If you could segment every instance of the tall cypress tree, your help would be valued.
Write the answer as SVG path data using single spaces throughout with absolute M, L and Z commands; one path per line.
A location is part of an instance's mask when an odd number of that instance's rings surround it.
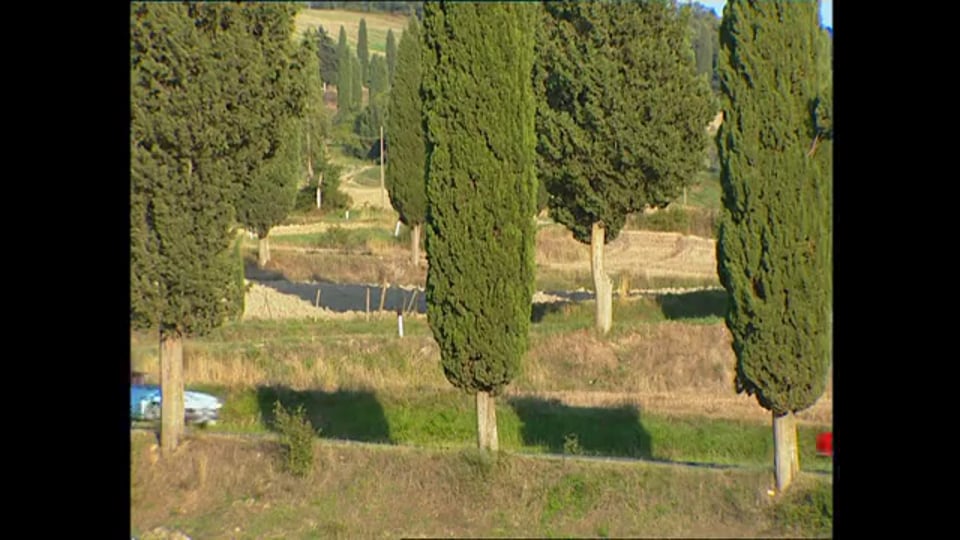
M 234 218 L 235 178 L 243 169 L 241 156 L 258 151 L 258 123 L 241 98 L 246 89 L 240 76 L 253 56 L 249 37 L 237 21 L 235 6 L 224 4 L 141 3 L 131 4 L 131 324 L 138 329 L 159 329 L 162 404 L 161 409 L 161 446 L 165 456 L 177 448 L 184 424 L 182 343 L 185 336 L 201 335 L 243 312 L 243 282 L 236 277 L 241 266 L 234 242 Z
M 302 154 L 304 161 L 306 184 L 313 185 L 316 181 L 316 193 L 317 207 L 320 208 L 322 201 L 322 181 L 328 158 L 326 151 L 325 142 L 330 132 L 329 120 L 324 103 L 323 82 L 321 78 L 323 61 L 315 53 L 321 35 L 317 34 L 304 34 L 299 52 L 305 67 L 303 71 L 305 88 L 307 92 L 303 114 Z
M 517 374 L 521 358 L 527 348 L 534 280 L 534 245 L 536 201 L 534 103 L 530 81 L 533 58 L 533 5 L 518 3 L 480 3 L 434 2 L 424 4 L 424 31 L 423 84 L 428 153 L 426 245 L 429 265 L 427 284 L 428 321 L 440 349 L 444 374 L 455 387 L 476 394 L 479 448 L 494 450 L 498 448 L 494 398 Z M 490 39 L 489 28 L 498 28 L 497 39 Z
M 350 59 L 351 65 L 352 82 L 350 88 L 351 92 L 350 103 L 350 109 L 355 112 L 360 110 L 362 107 L 363 82 L 362 77 L 362 67 L 358 59 L 352 56 Z
M 337 45 L 321 25 L 316 28 L 317 48 L 317 52 L 320 62 L 320 75 L 323 83 L 327 84 L 338 85 L 338 80 L 337 76 L 338 70 L 338 66 Z
M 756 396 L 760 405 L 772 412 L 775 447 L 775 467 L 778 490 L 786 489 L 799 469 L 794 413 L 812 406 L 825 390 L 830 361 L 831 274 L 832 134 L 828 127 L 829 70 L 817 54 L 822 45 L 817 1 L 761 1 L 727 0 L 721 26 L 720 73 L 724 120 L 717 137 L 723 192 L 723 209 L 717 244 L 718 273 L 731 301 L 725 321 L 731 332 L 737 360 L 736 390 Z
M 338 70 L 337 107 L 339 113 L 345 113 L 352 110 L 352 101 L 354 93 L 353 87 L 355 78 L 353 71 L 354 62 L 347 39 L 345 29 L 341 25 L 339 34 L 337 50 Z
M 612 284 L 603 269 L 603 246 L 617 237 L 628 214 L 649 206 L 664 207 L 677 196 L 702 164 L 706 142 L 706 127 L 712 116 L 709 87 L 696 73 L 693 56 L 686 37 L 687 23 L 670 2 L 545 2 L 533 81 L 537 95 L 538 177 L 546 183 L 552 216 L 572 231 L 575 239 L 590 246 L 597 304 L 596 325 L 601 332 L 608 333 L 612 320 Z
M 357 48 L 357 57 L 359 60 L 362 85 L 368 85 L 370 77 L 369 65 L 370 63 L 370 54 L 368 44 L 367 28 L 365 19 L 361 17 L 359 25 Z
M 397 61 L 397 45 L 395 36 L 391 29 L 388 29 L 386 40 L 386 59 L 389 84 L 393 85 Z
M 422 73 L 420 28 L 416 18 L 411 16 L 407 28 L 402 34 L 397 55 L 397 71 L 390 93 L 389 116 L 386 123 L 385 136 L 388 142 L 389 154 L 386 161 L 385 182 L 393 208 L 399 213 L 400 220 L 411 228 L 411 252 L 413 264 L 418 266 L 421 227 L 426 217 L 425 164 L 425 147 L 422 116 L 423 108 L 420 90 Z

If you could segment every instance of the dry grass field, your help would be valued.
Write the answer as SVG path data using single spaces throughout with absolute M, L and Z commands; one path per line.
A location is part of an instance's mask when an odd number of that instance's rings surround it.
M 364 19 L 366 23 L 369 49 L 372 53 L 386 54 L 386 39 L 388 31 L 392 30 L 398 45 L 401 36 L 407 25 L 408 20 L 406 16 L 381 13 L 365 13 L 361 11 L 328 10 L 324 9 L 309 9 L 305 8 L 299 12 L 295 20 L 296 35 L 300 35 L 307 29 L 313 29 L 321 25 L 335 43 L 339 35 L 339 30 L 342 25 L 347 35 L 347 40 L 352 50 L 356 51 L 359 32 L 360 19 Z
M 653 464 L 628 464 L 502 455 L 495 461 L 470 451 L 443 451 L 317 441 L 314 468 L 306 479 L 293 478 L 279 470 L 277 443 L 270 440 L 246 440 L 199 434 L 191 437 L 171 459 L 158 460 L 152 434 L 132 433 L 131 534 L 146 539 L 149 533 L 184 531 L 199 539 L 469 537 L 775 537 L 830 536 L 829 526 L 805 524 L 803 529 L 792 528 L 790 517 L 798 507 L 793 499 L 779 500 L 769 497 L 767 471 L 730 471 L 680 468 Z M 831 490 L 828 480 L 802 475 L 797 484 L 798 493 L 820 495 Z

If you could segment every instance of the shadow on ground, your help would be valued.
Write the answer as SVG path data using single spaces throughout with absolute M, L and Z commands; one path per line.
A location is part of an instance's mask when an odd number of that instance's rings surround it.
M 393 443 L 383 408 L 372 392 L 339 390 L 335 392 L 326 392 L 314 390 L 300 391 L 281 386 L 262 386 L 257 388 L 257 399 L 261 415 L 269 429 L 275 429 L 274 405 L 278 400 L 286 410 L 291 412 L 302 405 L 309 420 L 314 428 L 320 431 L 321 437 L 377 443 Z
M 412 311 L 422 314 L 426 312 L 425 292 L 422 288 L 408 289 L 395 286 L 382 287 L 375 285 L 295 282 L 279 279 L 258 282 L 259 284 L 273 289 L 282 294 L 291 295 L 317 306 L 318 290 L 320 307 L 336 312 L 367 312 L 367 293 L 369 289 L 369 311 L 374 312 L 379 311 L 381 298 L 383 295 L 383 311 L 396 313 L 400 308 L 405 313 Z
M 723 318 L 726 314 L 728 302 L 728 294 L 726 290 L 705 290 L 674 294 L 666 294 L 658 296 L 658 302 L 665 317 L 670 320 L 716 317 Z
M 642 427 L 638 409 L 631 405 L 614 408 L 568 406 L 557 400 L 524 397 L 520 398 L 509 398 L 507 402 L 514 410 L 523 424 L 522 437 L 525 445 L 544 446 L 552 453 L 582 453 L 586 455 L 601 455 L 650 459 L 652 455 L 652 443 L 650 434 Z
M 540 324 L 546 315 L 557 313 L 561 311 L 565 305 L 569 304 L 571 302 L 551 302 L 549 303 L 535 303 L 532 305 L 531 316 L 531 322 Z

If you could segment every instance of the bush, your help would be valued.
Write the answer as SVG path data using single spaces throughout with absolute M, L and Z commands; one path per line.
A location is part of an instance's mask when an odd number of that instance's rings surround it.
M 774 507 L 774 518 L 778 525 L 788 532 L 795 533 L 799 532 L 805 535 L 828 535 L 832 534 L 833 509 L 832 485 L 822 483 L 814 488 L 800 489 L 791 493 Z
M 340 190 L 340 177 L 342 173 L 342 167 L 328 162 L 323 168 L 324 180 L 321 189 L 322 200 L 320 212 L 338 211 L 348 208 L 352 205 L 352 200 L 347 194 Z M 300 213 L 307 213 L 316 211 L 316 185 L 308 185 L 301 187 L 298 191 L 295 203 L 294 210 Z
M 629 215 L 626 222 L 625 229 L 667 232 L 675 232 L 707 238 L 716 238 L 716 233 L 718 221 L 718 214 L 717 210 L 691 207 L 687 208 L 671 205 L 665 209 L 645 214 L 641 212 Z
M 280 435 L 282 463 L 284 470 L 296 476 L 307 476 L 313 467 L 314 457 L 314 438 L 316 434 L 301 404 L 292 413 L 287 411 L 280 402 L 276 400 L 274 410 L 275 426 Z

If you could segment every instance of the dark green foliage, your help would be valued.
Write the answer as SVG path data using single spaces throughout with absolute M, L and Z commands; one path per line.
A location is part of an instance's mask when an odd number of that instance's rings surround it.
M 340 190 L 340 178 L 343 168 L 329 161 L 322 168 L 323 182 L 321 186 L 321 192 L 322 212 L 338 211 L 348 208 L 352 205 L 352 200 L 347 194 Z M 316 209 L 316 185 L 305 185 L 298 190 L 295 206 L 295 212 L 310 212 Z M 321 170 L 316 171 L 319 178 Z
M 388 29 L 386 40 L 386 60 L 389 84 L 392 86 L 395 74 L 397 62 L 397 45 L 395 36 L 391 29 Z
M 689 27 L 691 39 L 691 44 L 695 53 L 697 73 L 710 81 L 711 87 L 714 91 L 719 91 L 719 80 L 716 75 L 716 71 L 719 43 L 719 28 L 720 20 L 713 11 L 699 3 L 692 3 L 682 7 L 689 10 Z
M 351 57 L 351 66 L 352 82 L 350 87 L 351 91 L 350 100 L 350 107 L 352 111 L 359 111 L 362 106 L 363 81 L 360 61 L 355 57 Z
M 426 217 L 425 152 L 420 85 L 422 73 L 421 58 L 421 34 L 419 24 L 415 18 L 411 18 L 401 38 L 397 56 L 397 71 L 390 93 L 390 115 L 386 122 L 385 135 L 387 147 L 385 182 L 393 208 L 397 210 L 402 221 L 409 226 L 423 223 Z
M 338 114 L 342 116 L 352 111 L 352 98 L 354 94 L 353 87 L 355 78 L 353 72 L 354 63 L 352 54 L 347 39 L 345 30 L 342 25 L 340 28 L 337 50 L 338 68 L 338 81 L 337 104 Z
M 371 102 L 375 101 L 377 95 L 385 93 L 389 88 L 389 82 L 386 61 L 383 56 L 378 54 L 373 56 L 370 63 L 370 73 L 369 98 Z
M 229 4 L 144 3 L 131 5 L 131 320 L 133 327 L 184 335 L 202 334 L 243 312 L 243 287 L 236 274 L 241 264 L 234 249 L 234 202 L 238 176 L 245 171 L 245 159 L 260 152 L 261 125 L 249 113 L 251 103 L 242 100 L 246 89 L 240 77 L 252 56 L 252 39 L 240 23 L 237 7 Z
M 527 345 L 534 280 L 534 215 L 536 211 L 534 104 L 530 79 L 533 60 L 534 5 L 519 3 L 437 3 L 424 4 L 423 41 L 423 85 L 428 157 L 426 244 L 429 263 L 426 291 L 429 323 L 440 349 L 444 374 L 453 385 L 468 392 L 485 391 L 495 395 L 515 377 Z M 491 39 L 490 29 L 497 29 L 497 39 Z
M 827 137 L 818 142 L 817 103 L 829 96 L 823 92 L 830 87 L 828 64 L 817 60 L 822 38 L 818 22 L 818 1 L 778 1 L 751 2 L 728 0 L 721 28 L 720 71 L 724 120 L 717 137 L 721 168 L 723 210 L 717 241 L 718 274 L 731 299 L 726 322 L 731 331 L 737 360 L 736 390 L 756 396 L 761 405 L 777 414 L 800 411 L 813 405 L 825 390 L 830 360 L 830 334 L 832 255 L 831 212 L 832 198 L 832 143 Z
M 537 95 L 538 175 L 550 194 L 549 206 L 555 219 L 569 228 L 579 242 L 590 243 L 592 223 L 603 224 L 606 243 L 616 239 L 628 214 L 649 206 L 664 207 L 681 193 L 702 165 L 706 140 L 705 128 L 712 117 L 709 87 L 696 73 L 693 56 L 686 37 L 687 23 L 668 2 L 545 2 L 539 39 L 533 86 Z
M 389 93 L 381 93 L 373 98 L 366 108 L 356 117 L 354 131 L 359 137 L 359 149 L 365 150 L 363 154 L 358 156 L 363 159 L 379 159 L 379 146 L 380 128 L 385 125 L 388 118 Z
M 359 61 L 362 85 L 369 85 L 370 75 L 370 55 L 368 43 L 367 29 L 365 19 L 361 18 L 359 22 L 359 26 L 357 46 L 357 57 Z
M 320 75 L 323 82 L 334 85 L 338 85 L 338 63 L 337 46 L 330 35 L 321 27 L 317 27 L 316 31 L 317 53 L 320 60 Z
M 322 70 L 317 70 L 320 60 L 310 51 L 316 51 L 318 35 L 313 33 L 305 33 L 301 41 L 300 54 L 299 60 L 303 62 L 305 67 L 303 71 L 307 93 L 303 114 L 302 156 L 304 161 L 304 169 L 308 172 L 312 169 L 312 175 L 303 175 L 307 184 L 314 185 L 317 175 L 323 168 L 328 158 L 325 149 L 325 141 L 329 137 L 331 130 L 330 122 L 324 102 L 323 85 L 320 76 Z
M 256 233 L 261 238 L 265 238 L 272 227 L 282 222 L 293 208 L 297 186 L 300 180 L 305 177 L 304 169 L 303 144 L 304 135 L 302 122 L 298 119 L 283 119 L 275 131 L 277 140 L 270 156 L 266 156 L 262 163 L 247 177 L 250 181 L 243 184 L 239 191 L 236 203 L 237 207 L 237 219 L 246 229 Z
M 292 4 L 278 3 L 244 4 L 240 12 L 250 35 L 254 36 L 254 47 L 243 75 L 246 86 L 245 93 L 250 99 L 250 114 L 260 123 L 259 136 L 263 150 L 258 154 L 251 154 L 238 178 L 240 182 L 236 204 L 238 222 L 246 229 L 254 232 L 261 238 L 265 238 L 272 227 L 283 221 L 293 207 L 298 183 L 305 177 L 305 161 L 303 157 L 303 120 L 309 92 L 307 70 L 319 70 L 315 60 L 306 56 L 298 45 L 290 39 L 296 10 Z
M 291 411 L 287 411 L 278 399 L 274 406 L 275 428 L 279 434 L 283 469 L 289 473 L 301 477 L 307 476 L 313 468 L 315 450 L 314 441 L 316 434 L 310 422 L 302 405 Z

